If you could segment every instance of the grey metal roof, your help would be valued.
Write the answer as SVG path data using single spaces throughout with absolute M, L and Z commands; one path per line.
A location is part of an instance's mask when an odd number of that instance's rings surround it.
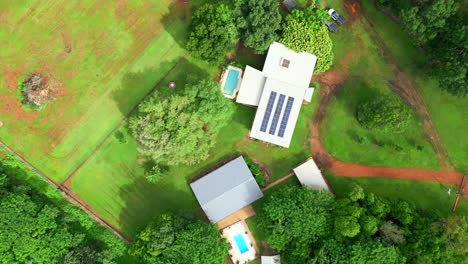
M 260 189 L 242 156 L 240 156 L 221 167 L 192 183 L 190 185 L 194 193 L 202 208 L 211 222 L 215 223 L 225 218 L 242 208 L 263 197 L 263 194 Z

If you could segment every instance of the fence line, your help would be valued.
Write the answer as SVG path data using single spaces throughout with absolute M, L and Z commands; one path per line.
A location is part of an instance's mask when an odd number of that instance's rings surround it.
M 13 151 L 10 147 L 0 140 L 0 146 L 16 158 L 23 164 L 30 169 L 35 173 L 43 180 L 60 192 L 65 199 L 79 207 L 85 212 L 93 219 L 101 225 L 109 230 L 121 239 L 127 243 L 131 240 L 125 236 L 119 231 L 111 225 L 87 208 L 90 207 L 69 194 L 70 191 L 66 188 L 45 176 L 41 171 L 27 161 L 20 155 Z

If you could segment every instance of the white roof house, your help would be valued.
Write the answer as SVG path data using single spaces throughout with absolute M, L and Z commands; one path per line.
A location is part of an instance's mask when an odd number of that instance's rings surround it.
M 242 155 L 201 178 L 191 183 L 190 185 L 197 199 L 208 218 L 212 223 L 216 223 L 234 213 L 244 207 L 263 197 L 263 194 L 244 160 Z
M 317 166 L 312 158 L 309 159 L 297 167 L 293 169 L 294 173 L 295 173 L 300 183 L 311 189 L 319 189 L 317 190 L 323 189 L 332 192 L 331 188 L 329 186 L 325 180 L 320 170 Z
M 289 147 L 303 100 L 310 101 L 313 91 L 308 89 L 317 60 L 316 56 L 307 52 L 298 53 L 289 49 L 281 43 L 274 42 L 269 49 L 262 72 L 260 72 L 247 65 L 236 102 L 254 106 L 258 106 L 253 125 L 251 130 L 250 137 L 285 147 Z

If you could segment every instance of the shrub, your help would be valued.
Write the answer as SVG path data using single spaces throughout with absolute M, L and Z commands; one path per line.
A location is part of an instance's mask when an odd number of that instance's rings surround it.
M 412 117 L 412 114 L 410 108 L 395 96 L 378 96 L 357 106 L 357 121 L 363 126 L 369 129 L 373 129 L 385 131 L 402 131 L 408 124 Z
M 259 186 L 263 188 L 266 187 L 266 183 L 265 178 L 258 165 L 249 157 L 245 157 L 244 159 L 255 179 Z
M 165 170 L 162 169 L 162 167 L 156 164 L 148 170 L 146 171 L 145 176 L 148 182 L 152 183 L 156 183 L 160 181 L 162 178 L 165 171 Z
M 119 130 L 114 133 L 114 137 L 118 140 L 118 142 L 122 144 L 126 144 L 128 141 L 126 137 L 125 133 Z

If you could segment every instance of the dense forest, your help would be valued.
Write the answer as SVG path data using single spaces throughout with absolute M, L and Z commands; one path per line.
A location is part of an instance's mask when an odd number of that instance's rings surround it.
M 306 263 L 385 263 L 389 264 L 412 263 L 462 263 L 468 251 L 466 244 L 468 236 L 467 229 L 468 225 L 466 217 L 458 216 L 452 216 L 448 219 L 442 219 L 428 212 L 422 211 L 416 208 L 409 202 L 400 200 L 388 200 L 369 192 L 365 192 L 359 185 L 355 185 L 352 191 L 343 197 L 338 198 L 327 191 L 310 190 L 300 186 L 285 186 L 267 197 L 258 215 L 260 223 L 266 234 L 268 245 L 282 252 L 285 263 L 297 264 Z
M 439 80 L 440 87 L 454 95 L 462 97 L 468 94 L 467 71 L 467 53 L 468 41 L 467 32 L 468 28 L 465 21 L 466 13 L 466 8 L 462 8 L 463 1 L 459 0 L 378 0 L 377 3 L 380 8 L 384 8 L 390 11 L 399 21 L 402 26 L 412 37 L 417 45 L 421 46 L 427 54 L 431 71 Z
M 62 199 L 60 207 L 50 198 L 40 193 L 24 180 L 29 171 L 25 170 L 17 160 L 9 156 L 0 161 L 0 263 L 55 263 L 72 264 L 85 263 L 89 264 L 96 263 L 114 263 L 126 254 L 126 246 L 121 240 L 105 228 L 100 226 L 79 208 Z M 59 201 L 61 196 L 56 192 L 56 197 Z

